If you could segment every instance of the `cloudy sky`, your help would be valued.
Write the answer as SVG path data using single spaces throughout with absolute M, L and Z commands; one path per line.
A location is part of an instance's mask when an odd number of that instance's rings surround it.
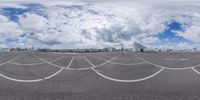
M 200 48 L 200 0 L 163 0 L 162 2 L 159 0 L 125 0 L 121 1 L 113 0 L 74 0 L 72 1 L 62 0 L 2 0 L 0 2 L 0 48 L 11 47 L 30 47 L 34 46 L 36 48 L 96 48 L 113 47 L 121 47 L 122 41 L 126 48 L 131 48 L 132 44 L 136 41 L 146 46 L 154 48 L 175 48 L 177 49 Z

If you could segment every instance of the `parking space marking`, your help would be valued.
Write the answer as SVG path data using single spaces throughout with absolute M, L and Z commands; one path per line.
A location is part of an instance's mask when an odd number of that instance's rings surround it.
M 9 77 L 2 74 L 0 74 L 0 76 L 1 76 L 6 79 L 17 82 L 30 82 L 28 83 L 33 82 L 38 82 L 44 80 L 42 79 L 27 80 L 22 80 Z
M 58 70 L 58 71 L 53 74 L 43 78 L 44 79 L 40 79 L 28 80 L 22 80 L 9 77 L 2 74 L 0 74 L 0 76 L 1 76 L 6 79 L 13 81 L 20 82 L 37 82 L 49 79 L 57 75 L 63 70 L 66 68 L 64 67 L 62 67 L 62 68 Z M 73 56 L 70 62 L 67 67 L 70 66 L 73 60 Z
M 91 68 L 96 68 L 102 66 L 106 64 L 110 61 L 115 59 L 121 55 L 117 55 L 119 56 L 116 56 L 112 58 L 111 59 L 106 61 L 106 62 L 103 63 L 95 66 L 92 65 L 95 65 L 90 62 L 87 63 L 89 63 L 93 66 L 92 67 L 84 68 L 68 68 L 68 70 L 80 70 L 78 71 L 87 70 L 91 70 Z M 88 61 L 89 61 L 88 58 L 84 56 L 85 60 Z
M 45 79 L 49 79 L 57 75 L 62 71 L 65 69 L 68 69 L 69 67 L 69 65 L 70 67 L 74 59 L 74 57 L 72 57 L 70 63 L 65 67 L 67 68 L 64 67 L 60 69 L 60 70 L 53 74 L 49 76 L 44 78 Z
M 144 62 L 132 63 L 131 64 L 119 63 L 110 61 L 108 62 L 113 64 L 120 65 L 138 65 L 147 63 L 145 60 Z M 94 56 L 95 58 L 100 59 L 106 61 L 108 60 L 105 59 L 100 57 Z M 139 58 L 138 57 L 138 59 L 139 59 Z
M 162 71 L 165 69 L 163 68 L 162 68 L 157 72 L 147 77 L 138 79 L 130 80 L 125 80 L 113 78 L 105 75 L 101 73 L 93 68 L 91 69 L 100 76 L 106 79 L 117 82 L 127 82 L 125 83 L 138 82 L 143 81 L 154 77 Z
M 68 69 L 69 69 L 74 59 L 74 56 L 72 56 L 71 60 L 67 67 L 65 68 Z
M 200 64 L 198 65 L 193 66 L 189 67 L 180 68 L 176 68 L 164 67 L 150 62 L 139 56 L 135 54 L 134 55 L 138 57 L 142 60 L 149 62 L 148 63 L 153 65 L 156 66 L 166 69 L 171 70 L 186 70 L 191 69 L 195 72 L 200 75 L 200 72 L 195 69 L 195 68 L 200 67 Z
M 25 64 L 12 62 L 11 61 L 9 62 L 8 63 L 16 65 L 25 65 L 29 66 L 34 65 L 39 65 L 47 63 L 48 62 L 42 61 L 44 62 L 37 63 Z M 48 61 L 52 63 L 57 61 L 63 58 L 65 56 L 61 56 L 63 57 L 60 57 L 54 60 L 50 61 Z M 45 59 L 41 58 L 40 61 L 41 59 L 41 61 Z M 39 59 L 38 57 L 37 59 Z
M 198 74 L 199 76 L 200 74 L 200 72 L 198 71 L 194 68 L 191 69 Z
M 39 58 L 37 59 L 41 59 L 40 60 L 45 62 L 55 67 L 59 68 L 63 69 L 61 68 L 65 68 L 64 67 L 54 64 L 53 63 L 41 58 L 37 56 L 35 56 Z
M 119 56 L 116 56 L 112 58 L 109 60 L 108 60 L 105 62 L 96 66 L 95 66 L 91 68 L 96 68 L 104 65 L 117 58 L 122 55 L 117 55 Z
M 88 61 L 87 57 L 83 57 L 94 67 L 91 67 L 91 68 L 94 72 L 102 77 L 112 81 L 119 82 L 126 82 L 126 83 L 130 82 L 128 83 L 133 82 L 137 82 L 146 80 L 151 78 L 155 76 L 165 69 L 166 68 L 162 68 L 157 72 L 147 77 L 139 79 L 129 80 L 124 80 L 112 78 L 103 74 L 93 68 L 96 68 L 94 64 L 89 60 Z M 118 55 L 116 58 L 119 57 Z
M 12 61 L 21 55 L 22 54 L 17 55 L 16 57 L 12 58 L 7 61 L 0 64 L 0 66 L 8 63 L 11 61 Z

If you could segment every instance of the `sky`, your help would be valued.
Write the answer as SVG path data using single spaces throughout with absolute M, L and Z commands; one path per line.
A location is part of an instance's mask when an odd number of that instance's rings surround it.
M 173 49 L 185 49 L 200 48 L 200 0 L 162 0 L 162 2 L 158 0 L 89 0 L 20 0 L 0 0 L 0 48 L 10 48 L 14 47 L 29 48 L 33 47 L 38 48 L 66 49 L 87 48 L 98 48 L 113 47 L 120 48 L 123 43 L 126 48 L 131 48 L 134 42 L 138 42 L 150 48 Z

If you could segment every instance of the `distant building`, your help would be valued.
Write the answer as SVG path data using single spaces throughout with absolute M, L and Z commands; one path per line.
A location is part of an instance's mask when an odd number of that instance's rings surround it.
M 1 47 L 0 52 L 9 52 L 11 50 L 8 48 L 2 48 Z
M 8 51 L 13 52 L 19 52 L 20 50 L 20 48 L 12 48 Z
M 112 47 L 106 47 L 108 48 L 104 48 L 103 51 L 107 52 L 111 52 L 116 51 L 116 48 Z
M 28 51 L 32 51 L 26 48 L 22 48 L 16 47 L 18 48 L 12 48 L 8 50 L 11 52 L 17 52 L 22 51 L 20 52 L 25 51 L 23 52 Z
M 146 47 L 136 42 L 133 44 L 133 51 L 138 52 L 145 52 L 143 51 L 147 48 Z

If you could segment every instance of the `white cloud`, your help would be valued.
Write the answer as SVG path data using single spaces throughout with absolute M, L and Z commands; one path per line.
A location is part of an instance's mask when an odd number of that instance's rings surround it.
M 145 37 L 147 38 L 142 39 L 142 42 L 146 44 L 158 43 L 160 41 L 159 38 L 151 36 L 149 37 Z
M 186 20 L 180 21 L 184 23 L 183 24 L 184 31 L 173 31 L 176 33 L 180 36 L 184 37 L 184 38 L 197 43 L 200 43 L 200 17 L 198 13 L 196 13 L 192 15 L 192 18 L 188 19 L 191 21 Z
M 10 21 L 9 19 L 4 16 L 0 16 L 0 28 L 4 28 L 0 32 L 1 33 L 11 33 L 10 36 L 14 37 L 19 35 L 23 32 L 35 33 L 31 40 L 24 41 L 27 43 L 19 43 L 25 46 L 32 44 L 39 47 L 66 48 L 77 48 L 96 47 L 113 46 L 120 45 L 122 39 L 127 44 L 131 44 L 138 39 L 142 37 L 144 43 L 150 44 L 159 42 L 158 38 L 151 36 L 156 34 L 161 33 L 165 30 L 170 22 L 175 21 L 181 23 L 185 32 L 175 31 L 178 35 L 183 37 L 186 39 L 197 42 L 200 42 L 199 23 L 200 23 L 199 14 L 199 10 L 194 6 L 190 6 L 197 1 L 193 0 L 190 4 L 182 3 L 180 5 L 176 5 L 176 3 L 169 3 L 172 2 L 182 2 L 179 0 L 166 0 L 162 2 L 157 2 L 157 0 L 145 1 L 146 0 L 138 1 L 140 0 L 129 1 L 129 0 L 122 2 L 123 1 L 113 2 L 106 2 L 108 1 L 96 2 L 95 1 L 89 2 L 72 1 L 56 0 L 57 1 L 52 0 L 48 2 L 44 0 L 29 1 L 25 0 L 18 3 L 20 4 L 25 3 L 36 2 L 41 4 L 45 6 L 44 14 L 45 16 L 41 16 L 31 12 L 26 13 L 18 16 L 19 18 L 19 25 L 15 22 Z M 15 0 L 9 4 L 17 4 Z M 185 2 L 190 2 L 187 0 L 185 0 Z M 2 34 L 0 36 L 3 37 Z
M 3 41 L 4 44 L 5 40 L 10 39 L 14 40 L 18 38 L 22 33 L 23 32 L 20 28 L 17 23 L 10 21 L 4 16 L 2 15 L 0 15 L 0 45 Z
M 44 32 L 42 31 L 46 28 L 47 22 L 46 18 L 43 17 L 35 14 L 31 14 L 27 13 L 26 14 L 19 16 L 19 23 L 22 29 L 26 30 L 26 31 L 35 33 L 36 32 Z

